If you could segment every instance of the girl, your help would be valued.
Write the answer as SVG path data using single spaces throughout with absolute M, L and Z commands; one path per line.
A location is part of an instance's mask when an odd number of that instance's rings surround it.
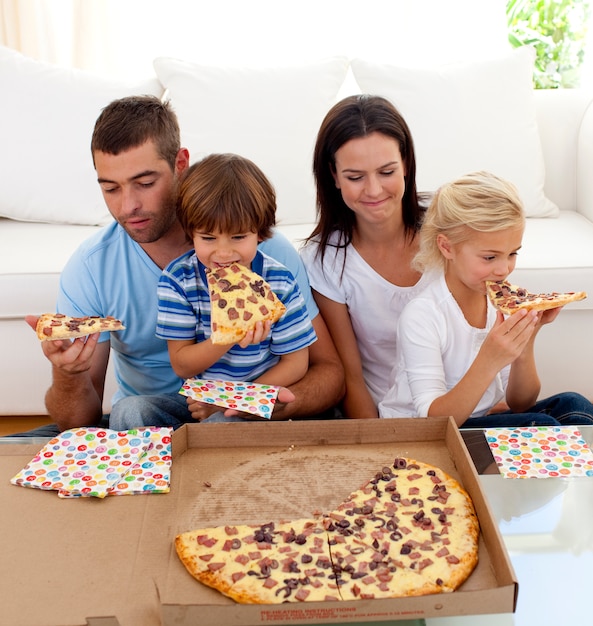
M 574 424 L 593 424 L 593 405 L 579 394 L 563 393 L 537 402 L 540 386 L 534 355 L 534 341 L 542 326 L 553 321 L 561 309 L 538 312 L 521 310 L 506 319 L 490 305 L 486 297 L 485 282 L 503 280 L 513 271 L 521 244 L 525 221 L 522 205 L 515 188 L 509 183 L 487 172 L 476 172 L 442 187 L 435 196 L 428 210 L 420 235 L 420 249 L 412 264 L 420 271 L 439 269 L 441 275 L 421 294 L 406 306 L 398 322 L 396 363 L 391 376 L 391 388 L 379 406 L 380 417 L 452 415 L 459 427 L 481 427 Z
M 318 224 L 301 251 L 316 301 L 331 334 L 345 368 L 346 390 L 342 405 L 343 415 L 353 418 L 378 418 L 377 403 L 386 394 L 395 348 L 395 321 L 403 307 L 428 282 L 409 264 L 418 250 L 417 234 L 423 214 L 417 195 L 415 177 L 416 166 L 412 136 L 404 119 L 388 100 L 377 96 L 355 95 L 340 101 L 327 114 L 320 128 L 315 146 L 313 167 L 317 189 Z

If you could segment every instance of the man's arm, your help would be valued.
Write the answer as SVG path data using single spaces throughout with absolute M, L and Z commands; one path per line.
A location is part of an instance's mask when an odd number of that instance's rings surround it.
M 98 423 L 102 415 L 102 401 L 110 347 L 109 341 L 98 343 L 99 332 L 88 337 L 69 341 L 50 341 L 42 342 L 42 349 L 52 366 L 52 384 L 46 393 L 45 402 L 49 414 L 61 430 L 82 426 L 89 426 Z M 26 321 L 34 329 L 38 318 L 27 316 Z
M 303 378 L 289 388 L 295 399 L 285 404 L 277 403 L 272 416 L 272 420 L 286 420 L 296 418 L 314 418 L 331 408 L 337 406 L 344 394 L 344 369 L 322 316 L 318 314 L 312 321 L 318 339 L 309 347 L 309 369 Z

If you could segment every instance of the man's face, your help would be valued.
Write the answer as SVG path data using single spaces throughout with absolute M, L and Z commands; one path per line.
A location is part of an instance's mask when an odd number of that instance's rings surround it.
M 98 179 L 107 207 L 114 218 L 125 230 L 132 239 L 141 244 L 152 243 L 165 235 L 176 221 L 175 201 L 178 179 L 176 172 L 172 170 L 168 163 L 159 156 L 153 142 L 150 140 L 141 145 L 115 155 L 99 152 L 94 153 L 94 158 Z

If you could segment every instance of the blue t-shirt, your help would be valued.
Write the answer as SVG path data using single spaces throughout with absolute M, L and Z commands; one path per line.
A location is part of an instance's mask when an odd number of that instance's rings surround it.
M 242 348 L 237 345 L 232 346 L 219 360 L 203 371 L 193 373 L 197 377 L 218 380 L 236 380 L 251 381 L 263 374 L 280 360 L 280 356 L 307 347 L 316 340 L 316 336 L 308 316 L 304 300 L 292 275 L 283 265 L 259 250 L 251 264 L 251 269 L 269 283 L 273 291 L 286 308 L 285 314 L 272 326 L 270 334 L 264 341 Z M 158 314 L 156 336 L 166 340 L 189 340 L 199 343 L 211 337 L 211 307 L 208 284 L 204 265 L 199 262 L 194 252 L 190 251 L 171 263 L 163 272 L 158 285 Z
M 113 403 L 125 396 L 176 393 L 183 382 L 171 369 L 166 342 L 154 336 L 157 320 L 157 285 L 162 272 L 138 244 L 132 240 L 115 221 L 85 241 L 72 256 L 62 271 L 56 311 L 75 316 L 94 315 L 104 316 L 113 315 L 124 322 L 127 330 L 102 334 L 100 341 L 110 340 L 118 389 L 112 399 Z M 296 278 L 306 302 L 310 320 L 318 314 L 310 289 L 305 270 L 296 250 L 283 234 L 276 232 L 273 237 L 260 244 L 260 249 L 287 267 Z

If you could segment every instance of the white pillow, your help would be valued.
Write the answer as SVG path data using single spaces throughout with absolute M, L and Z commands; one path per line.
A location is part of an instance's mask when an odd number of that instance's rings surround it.
M 315 193 L 312 172 L 313 147 L 319 127 L 329 108 L 333 106 L 348 69 L 348 58 L 339 57 L 288 67 L 257 68 L 204 66 L 181 60 L 160 57 L 153 61 L 156 74 L 168 92 L 179 119 L 183 143 L 190 151 L 192 163 L 211 153 L 233 152 L 250 159 L 259 166 L 275 187 L 278 207 L 277 220 L 279 224 L 311 223 L 315 221 Z
M 526 214 L 531 217 L 557 217 L 559 208 L 544 196 L 545 168 L 533 100 L 532 78 L 534 51 L 529 46 L 513 50 L 495 59 L 451 64 L 433 68 L 407 68 L 371 63 L 358 59 L 352 60 L 352 70 L 362 92 L 381 95 L 391 100 L 400 111 L 410 127 L 416 148 L 418 190 L 433 192 L 442 184 L 472 171 L 487 170 L 507 179 L 516 185 L 524 203 Z
M 111 220 L 100 191 L 92 161 L 90 143 L 94 124 L 102 108 L 114 99 L 135 93 L 161 95 L 162 89 L 156 79 L 148 80 L 134 86 L 99 77 L 85 71 L 63 68 L 34 60 L 8 48 L 0 47 L 0 74 L 2 86 L 2 99 L 0 103 L 0 169 L 2 173 L 2 186 L 0 196 L 0 216 L 26 221 L 68 223 L 89 225 L 104 224 Z

